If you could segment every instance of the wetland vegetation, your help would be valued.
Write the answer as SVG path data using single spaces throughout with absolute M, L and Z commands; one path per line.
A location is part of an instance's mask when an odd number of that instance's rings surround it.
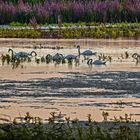
M 135 119 L 139 117 L 140 79 L 139 65 L 140 63 L 139 41 L 140 35 L 140 0 L 0 0 L 0 38 L 4 38 L 1 42 L 0 61 L 0 110 L 2 111 L 0 119 L 0 140 L 90 140 L 140 140 L 140 123 Z M 60 39 L 112 39 L 125 39 L 129 40 L 125 46 L 121 41 L 121 47 L 117 46 L 118 48 L 111 46 L 109 50 L 105 41 L 99 48 L 98 44 L 89 43 L 93 50 L 83 50 L 75 53 L 70 47 L 65 49 L 64 42 L 57 42 Z M 15 117 L 10 111 L 14 108 L 14 114 L 17 110 L 17 104 L 22 111 L 28 110 L 31 111 L 35 110 L 35 113 L 40 111 L 38 117 L 34 117 L 28 112 L 23 116 L 18 112 L 19 116 Z M 87 112 L 92 112 L 85 117 L 83 122 L 77 117 L 71 119 L 70 115 L 74 115 L 80 114 L 81 116 Z M 49 45 L 48 40 L 44 43 L 42 43 L 45 39 L 57 39 L 56 44 Z M 130 40 L 135 40 L 133 45 L 134 49 L 129 47 Z M 20 38 L 12 42 L 6 40 L 6 38 Z M 83 55 L 84 52 L 90 52 L 93 56 Z M 28 44 L 20 39 L 25 38 L 29 39 Z M 101 116 L 100 122 L 94 121 Z M 3 111 L 7 111 L 11 116 L 3 113 Z M 51 116 L 47 117 L 42 116 L 48 113 Z M 61 113 L 61 108 L 64 113 L 71 113 L 69 115 Z M 34 40 L 41 39 L 40 44 Z M 95 61 L 103 65 L 97 66 Z M 72 47 L 71 41 L 67 44 Z M 23 46 L 25 50 L 19 51 Z M 74 43 L 74 47 L 80 44 Z M 30 43 L 31 38 L 35 39 Z M 64 68 L 68 64 L 68 69 Z M 95 52 L 96 49 L 101 52 Z M 49 113 L 50 110 L 55 112 Z M 7 46 L 10 51 L 7 50 Z M 61 76 L 55 76 L 55 74 Z M 99 117 L 97 114 L 101 114 Z M 14 47 L 15 51 L 12 50 Z
M 93 0 L 95 1 L 88 0 L 78 1 L 80 0 L 75 1 L 63 0 L 58 1 L 40 0 L 33 1 L 29 0 L 25 2 L 24 0 L 15 0 L 5 1 L 1 0 L 0 3 L 1 7 L 0 8 L 0 24 L 9 26 L 1 26 L 0 31 L 0 37 L 3 38 L 60 38 L 69 39 L 78 38 L 76 39 L 83 38 L 121 38 L 138 39 L 140 35 L 140 26 L 139 22 L 140 10 L 140 5 L 139 1 L 127 0 L 103 0 L 105 1 L 99 0 Z M 20 28 L 14 28 L 18 26 Z
M 32 117 L 28 111 L 24 117 L 18 117 L 14 118 L 13 122 L 10 123 L 0 124 L 0 139 L 5 140 L 35 140 L 33 139 L 42 140 L 98 140 L 127 140 L 125 139 L 132 140 L 139 140 L 140 138 L 140 133 L 139 129 L 140 127 L 139 122 L 135 122 L 131 121 L 131 117 L 129 120 L 128 114 L 125 114 L 124 120 L 121 116 L 119 120 L 112 122 L 108 122 L 106 118 L 109 114 L 106 112 L 102 113 L 104 120 L 103 122 L 95 122 L 92 118 L 91 114 L 88 114 L 87 119 L 87 121 L 80 121 L 76 118 L 72 121 L 70 117 L 65 117 L 64 121 L 62 121 L 63 116 L 61 116 L 61 112 L 58 114 L 55 112 L 50 113 L 50 117 L 48 119 L 48 123 L 43 124 L 41 121 L 41 118 L 37 117 Z M 10 122 L 10 120 L 0 118 L 0 120 L 7 122 Z M 18 123 L 17 120 L 21 120 Z
M 5 29 L 0 28 L 0 37 L 3 38 L 54 38 L 58 39 L 62 38 L 67 39 L 73 39 L 78 38 L 76 39 L 85 38 L 102 38 L 107 39 L 112 38 L 116 39 L 117 38 L 138 39 L 140 36 L 140 27 L 139 23 L 137 24 L 130 24 L 124 23 L 126 24 L 117 24 L 113 25 L 109 24 L 99 24 L 96 26 L 92 27 L 88 26 L 89 27 L 84 27 L 84 25 L 80 25 L 80 24 L 76 27 L 70 27 L 58 28 L 56 25 L 56 28 L 50 27 L 47 28 L 49 29 L 25 29 L 20 28 L 14 29 L 14 27 L 5 28 Z

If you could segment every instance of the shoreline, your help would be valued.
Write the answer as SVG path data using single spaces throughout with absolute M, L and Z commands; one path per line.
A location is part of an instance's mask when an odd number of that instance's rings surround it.
M 90 49 L 94 48 L 95 49 L 106 48 L 113 49 L 120 48 L 129 49 L 136 48 L 136 49 L 140 48 L 140 40 L 128 39 L 87 39 L 89 38 L 85 39 L 39 39 L 21 38 L 0 38 L 0 48 L 2 48 L 4 49 L 5 47 L 10 48 L 19 48 L 36 49 L 49 49 L 62 50 L 66 48 L 72 49 L 76 48 L 77 45 L 80 45 L 82 49 L 90 48 Z M 42 45 L 41 47 L 39 46 Z
M 96 39 L 92 38 L 94 39 L 90 38 L 83 38 L 77 39 L 79 38 L 75 39 L 62 39 L 56 38 L 54 39 L 50 38 L 44 39 L 46 38 L 36 38 L 38 39 L 32 38 L 0 38 L 0 41 L 5 41 L 3 40 L 11 41 L 15 40 L 13 41 L 18 41 L 22 39 L 22 40 L 27 41 L 27 40 L 32 41 L 56 41 L 54 40 L 61 41 L 71 41 L 69 42 L 73 41 L 71 42 L 76 41 L 80 41 L 84 40 L 89 41 L 99 41 L 114 42 L 140 42 L 140 40 L 138 39 L 133 39 L 127 38 L 129 39 L 124 38 L 120 38 L 112 39 L 113 38 L 108 39 L 104 39 L 100 38 L 102 39 L 98 39 L 94 38 Z

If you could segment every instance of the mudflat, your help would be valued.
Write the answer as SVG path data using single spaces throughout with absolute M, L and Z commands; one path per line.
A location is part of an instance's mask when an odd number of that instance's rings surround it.
M 136 64 L 134 59 L 132 58 L 132 54 L 136 52 L 140 54 L 140 40 L 93 40 L 89 39 L 69 40 L 56 40 L 48 39 L 50 40 L 38 39 L 0 39 L 0 54 L 7 54 L 8 49 L 11 48 L 16 52 L 23 51 L 30 52 L 33 50 L 37 52 L 37 57 L 40 58 L 49 54 L 53 55 L 57 53 L 62 53 L 63 55 L 72 54 L 77 55 L 78 53 L 76 46 L 81 44 L 81 52 L 87 49 L 97 52 L 96 56 L 89 57 L 96 60 L 101 53 L 107 56 L 112 56 L 112 61 L 107 63 L 105 66 L 89 66 L 83 56 L 81 56 L 78 65 L 74 61 L 71 65 L 67 63 L 63 64 L 49 63 L 51 64 L 41 63 L 37 64 L 33 56 L 31 63 L 22 63 L 18 68 L 14 69 L 9 65 L 0 63 L 0 93 L 1 101 L 0 109 L 1 113 L 9 115 L 13 118 L 17 116 L 22 115 L 29 111 L 33 115 L 42 117 L 44 120 L 49 117 L 49 113 L 54 111 L 59 112 L 61 111 L 65 116 L 69 116 L 72 118 L 78 118 L 81 120 L 87 120 L 87 114 L 91 114 L 95 120 L 100 121 L 103 119 L 102 114 L 103 110 L 109 112 L 109 119 L 111 119 L 115 116 L 118 118 L 126 113 L 132 115 L 133 120 L 140 120 L 139 111 L 140 113 L 140 63 Z M 126 60 L 124 57 L 126 51 L 129 55 Z M 57 47 L 62 47 L 61 49 L 57 49 Z

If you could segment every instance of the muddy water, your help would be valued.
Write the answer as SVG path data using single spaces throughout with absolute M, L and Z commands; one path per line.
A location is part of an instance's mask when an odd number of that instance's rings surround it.
M 10 66 L 5 64 L 3 67 L 0 61 L 0 64 L 0 112 L 3 114 L 9 115 L 13 118 L 20 115 L 24 115 L 28 111 L 34 116 L 41 116 L 44 120 L 48 118 L 50 112 L 56 111 L 57 112 L 62 112 L 65 116 L 69 116 L 72 118 L 78 118 L 81 120 L 87 120 L 87 114 L 92 114 L 93 119 L 100 121 L 103 119 L 102 115 L 102 111 L 106 111 L 109 112 L 109 120 L 115 116 L 118 118 L 126 113 L 133 114 L 133 119 L 140 120 L 139 111 L 140 113 L 140 64 L 136 64 L 131 55 L 135 52 L 140 53 L 140 41 L 130 40 L 87 40 L 89 39 L 81 40 L 41 40 L 19 39 L 0 39 L 0 54 L 6 54 L 8 49 L 11 48 L 15 51 L 25 51 L 30 52 L 34 49 L 37 53 L 39 58 L 48 54 L 61 53 L 65 55 L 69 54 L 73 54 L 77 55 L 77 50 L 75 46 L 80 43 L 81 47 L 81 52 L 89 48 L 97 53 L 97 56 L 92 56 L 93 59 L 97 59 L 99 54 L 103 53 L 112 57 L 112 62 L 107 62 L 107 66 L 88 66 L 87 61 L 81 56 L 78 64 L 74 61 L 72 65 L 67 64 L 69 63 L 61 64 L 52 63 L 48 64 L 44 63 L 36 64 L 34 56 L 31 63 L 24 62 L 18 68 L 14 69 Z M 129 59 L 123 59 L 122 56 L 127 51 L 129 54 Z M 63 49 L 52 49 L 52 47 L 63 47 Z M 42 46 L 40 49 L 40 42 Z

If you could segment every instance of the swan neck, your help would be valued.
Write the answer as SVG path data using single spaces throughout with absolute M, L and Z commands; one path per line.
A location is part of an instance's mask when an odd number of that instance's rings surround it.
M 92 59 L 89 59 L 87 62 L 88 65 L 91 65 L 93 61 Z
M 80 57 L 80 45 L 78 48 L 78 54 Z
M 35 56 L 37 56 L 37 53 L 34 51 L 33 50 L 30 54 L 32 57 L 34 52 Z
M 14 51 L 11 49 L 10 48 L 8 52 L 11 52 L 13 57 L 14 54 Z

